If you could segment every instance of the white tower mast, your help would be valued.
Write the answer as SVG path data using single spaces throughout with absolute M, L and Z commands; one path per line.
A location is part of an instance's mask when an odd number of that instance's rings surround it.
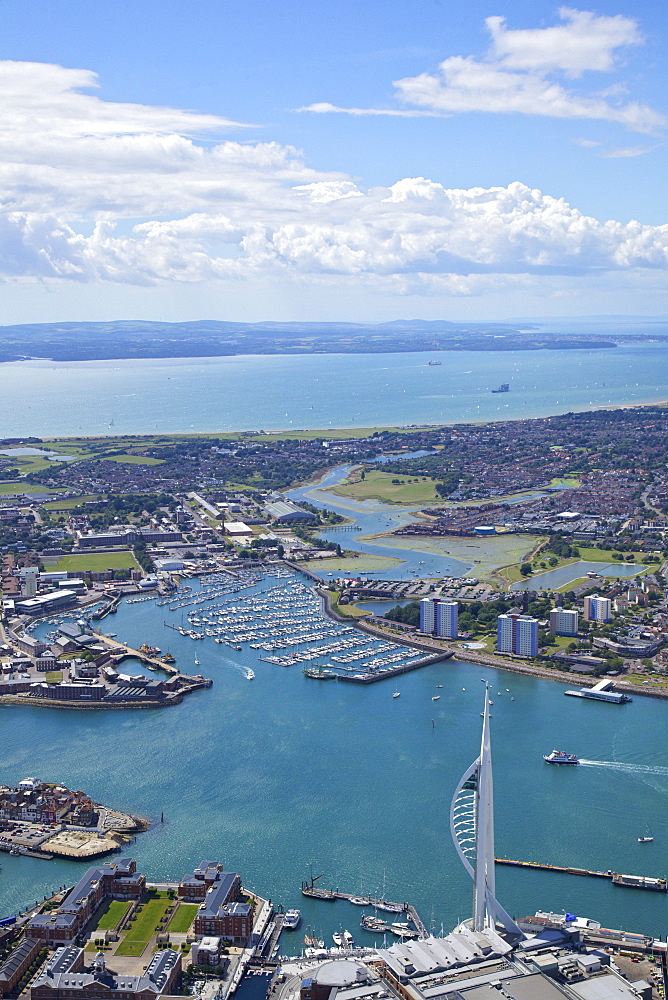
M 486 682 L 480 755 L 460 780 L 451 803 L 450 820 L 452 838 L 462 863 L 472 878 L 474 886 L 473 926 L 476 931 L 481 931 L 488 927 L 494 928 L 498 920 L 512 934 L 524 937 L 523 932 L 496 899 L 495 889 L 494 811 L 490 724 L 490 710 L 489 686 Z

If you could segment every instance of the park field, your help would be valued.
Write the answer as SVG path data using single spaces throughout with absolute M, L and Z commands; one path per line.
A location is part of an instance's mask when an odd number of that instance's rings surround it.
M 330 488 L 331 492 L 360 501 L 371 499 L 376 499 L 386 503 L 401 504 L 421 504 L 434 502 L 440 499 L 435 490 L 435 481 L 428 477 L 408 476 L 374 470 L 366 471 L 364 479 L 361 478 L 360 470 L 356 469 L 341 484 Z
M 0 496 L 4 495 L 19 494 L 56 493 L 61 491 L 55 489 L 51 489 L 41 485 L 37 484 L 19 481 L 13 482 L 4 482 L 0 483 Z
M 129 454 L 121 455 L 105 456 L 104 460 L 118 463 L 150 466 L 155 465 L 164 464 L 165 460 L 143 455 Z
M 46 566 L 47 570 L 58 571 L 79 572 L 87 570 L 98 572 L 108 569 L 114 570 L 136 568 L 137 564 L 132 553 L 127 550 L 117 552 L 105 553 L 76 554 L 59 557 L 57 561 Z
M 88 502 L 94 501 L 99 499 L 99 495 L 88 494 L 76 497 L 70 497 L 64 500 L 52 501 L 44 504 L 44 509 L 52 511 L 67 510 L 75 509 L 80 506 Z

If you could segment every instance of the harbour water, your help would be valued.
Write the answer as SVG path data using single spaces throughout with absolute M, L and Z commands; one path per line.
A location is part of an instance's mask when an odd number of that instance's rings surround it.
M 46 359 L 0 364 L 0 436 L 51 436 L 259 429 L 282 429 L 380 426 L 521 418 L 664 400 L 668 381 L 668 344 L 648 342 L 598 350 L 415 353 L 356 355 L 241 356 L 197 359 L 161 359 L 56 363 Z M 511 384 L 508 394 L 490 393 L 501 381 Z M 430 358 L 442 361 L 440 366 L 428 366 Z
M 129 849 L 152 878 L 178 879 L 203 858 L 217 858 L 274 901 L 302 908 L 304 920 L 328 936 L 343 924 L 360 940 L 372 938 L 357 928 L 360 911 L 345 902 L 329 903 L 301 898 L 300 880 L 325 872 L 321 883 L 354 892 L 383 892 L 390 899 L 414 902 L 427 924 L 448 929 L 471 911 L 471 885 L 449 841 L 448 810 L 455 783 L 478 752 L 484 677 L 492 684 L 496 804 L 497 854 L 507 857 L 658 876 L 668 871 L 668 846 L 662 834 L 668 790 L 668 760 L 664 736 L 665 702 L 639 699 L 622 707 L 563 698 L 564 685 L 449 660 L 371 687 L 308 680 L 299 666 L 285 668 L 267 663 L 247 643 L 240 653 L 208 639 L 197 643 L 162 624 L 180 621 L 179 615 L 152 601 L 122 605 L 106 626 L 135 648 L 145 641 L 172 652 L 183 670 L 213 677 L 213 688 L 190 695 L 181 706 L 163 710 L 98 712 L 1 706 L 3 781 L 14 782 L 29 774 L 87 790 L 98 801 L 154 820 L 152 828 Z M 506 868 L 498 870 L 498 895 L 511 913 L 519 916 L 539 908 L 572 911 L 597 918 L 608 926 L 668 934 L 667 897 L 577 877 Z M 3 917 L 76 877 L 83 867 L 63 860 L 44 861 L 2 855 L 0 906 Z M 557 746 L 592 762 L 576 768 L 548 767 L 541 757 Z M 636 843 L 649 824 L 656 836 L 650 845 Z
M 563 698 L 564 685 L 449 660 L 370 687 L 308 680 L 299 668 L 266 664 L 248 644 L 239 652 L 210 641 L 196 642 L 164 626 L 165 609 L 150 601 L 121 607 L 106 625 L 136 648 L 145 641 L 173 652 L 183 671 L 213 677 L 214 685 L 167 710 L 99 712 L 0 706 L 3 781 L 13 783 L 31 774 L 85 790 L 102 803 L 152 819 L 154 825 L 129 850 L 149 877 L 178 879 L 205 857 L 242 872 L 245 882 L 279 903 L 300 906 L 304 919 L 326 936 L 344 925 L 363 941 L 357 907 L 302 899 L 300 880 L 324 871 L 322 884 L 414 903 L 428 926 L 447 929 L 471 912 L 471 885 L 451 845 L 447 811 L 456 782 L 478 752 L 483 678 L 492 684 L 497 846 L 499 856 L 655 876 L 668 873 L 668 844 L 663 834 L 668 778 L 664 702 L 638 698 L 624 707 Z M 591 352 L 442 353 L 442 366 L 427 367 L 425 354 L 226 358 L 64 364 L 36 361 L 0 366 L 0 435 L 11 436 L 362 426 L 511 418 L 661 400 L 668 382 L 668 350 L 661 344 L 632 345 L 614 350 Z M 541 908 L 587 914 L 610 926 L 667 935 L 668 898 L 573 876 L 505 868 L 498 871 L 498 896 L 516 916 Z M 82 865 L 2 855 L 0 916 L 9 915 L 82 874 Z M 409 556 L 402 567 L 379 574 L 397 578 L 415 572 L 459 575 L 467 564 L 437 555 Z M 408 520 L 409 512 L 368 502 L 354 512 L 365 534 L 382 531 Z M 588 762 L 576 768 L 547 767 L 541 756 L 556 747 L 577 753 Z M 333 528 L 329 538 L 362 549 L 354 532 L 339 536 Z M 509 380 L 510 393 L 492 396 L 489 388 Z M 655 842 L 636 843 L 650 825 Z

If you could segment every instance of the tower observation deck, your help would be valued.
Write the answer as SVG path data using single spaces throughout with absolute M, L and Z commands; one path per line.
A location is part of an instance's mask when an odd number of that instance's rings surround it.
M 524 934 L 495 897 L 495 861 L 492 758 L 491 754 L 489 685 L 486 683 L 480 755 L 466 771 L 458 784 L 452 799 L 450 811 L 450 825 L 453 842 L 462 863 L 472 879 L 474 888 L 473 927 L 474 931 L 482 931 L 486 928 L 495 928 L 497 922 L 501 923 L 510 934 L 525 938 Z

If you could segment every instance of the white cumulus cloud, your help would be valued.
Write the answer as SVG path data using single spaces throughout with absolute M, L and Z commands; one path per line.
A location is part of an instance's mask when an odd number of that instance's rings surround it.
M 457 189 L 424 178 L 401 178 L 391 185 L 365 188 L 344 174 L 311 170 L 297 150 L 274 143 L 215 137 L 215 133 L 233 126 L 227 119 L 176 110 L 128 104 L 112 104 L 80 93 L 96 82 L 89 72 L 35 64 L 0 63 L 0 236 L 0 281 L 105 282 L 146 285 L 169 281 L 189 283 L 263 278 L 340 286 L 344 282 L 362 283 L 397 293 L 478 294 L 484 289 L 539 282 L 664 271 L 668 265 L 668 228 L 593 219 L 561 200 L 517 182 L 504 187 Z M 196 138 L 206 131 L 215 138 L 203 143 Z
M 565 119 L 588 119 L 615 122 L 638 132 L 653 132 L 665 125 L 665 116 L 644 104 L 624 99 L 624 87 L 616 84 L 603 91 L 574 89 L 572 81 L 591 71 L 610 72 L 617 68 L 621 51 L 644 43 L 637 22 L 621 15 L 607 16 L 563 7 L 558 12 L 561 23 L 547 28 L 509 29 L 501 16 L 488 17 L 485 23 L 491 38 L 490 48 L 484 57 L 452 56 L 442 61 L 436 70 L 394 81 L 395 95 L 404 108 L 342 108 L 326 102 L 314 103 L 298 110 L 320 113 L 336 112 L 354 115 L 413 115 L 417 114 L 448 115 L 474 112 L 533 115 Z

